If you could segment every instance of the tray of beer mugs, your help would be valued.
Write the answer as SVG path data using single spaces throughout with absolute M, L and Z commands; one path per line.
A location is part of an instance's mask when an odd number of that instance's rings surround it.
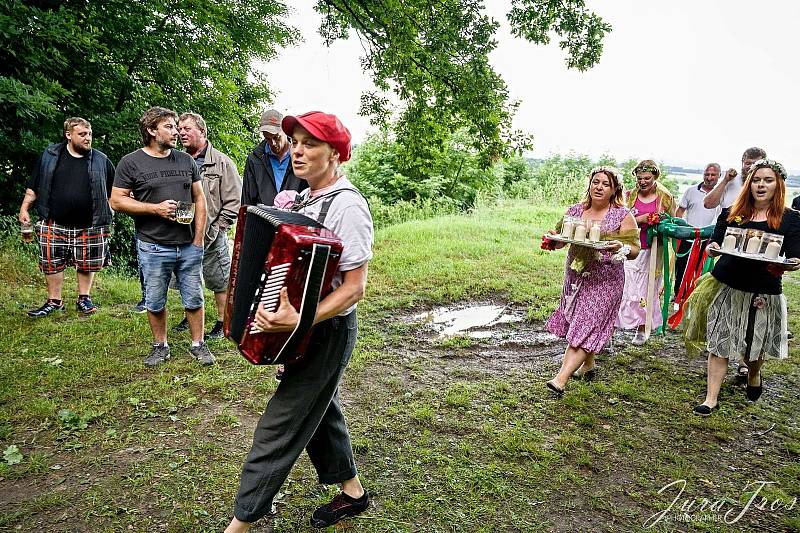
M 779 254 L 783 244 L 784 236 L 765 232 L 756 229 L 728 227 L 722 245 L 719 250 L 722 254 L 759 261 L 780 264 L 792 264 L 796 262 Z
M 599 220 L 586 220 L 579 217 L 565 216 L 562 222 L 561 232 L 556 234 L 546 234 L 545 238 L 558 242 L 588 247 L 598 250 L 603 250 L 609 247 L 610 242 L 601 240 L 601 229 Z

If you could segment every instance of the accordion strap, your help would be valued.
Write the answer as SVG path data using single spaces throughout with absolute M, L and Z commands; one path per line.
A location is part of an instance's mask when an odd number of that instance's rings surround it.
M 362 194 L 357 189 L 348 187 L 329 192 L 312 198 L 305 196 L 301 197 L 302 193 L 297 196 L 289 210 L 297 212 L 302 209 L 315 204 L 321 202 L 321 208 L 319 214 L 316 218 L 318 223 L 323 224 L 327 216 L 331 205 L 336 196 L 343 192 L 350 191 L 360 196 L 366 200 Z M 308 193 L 310 196 L 310 188 Z

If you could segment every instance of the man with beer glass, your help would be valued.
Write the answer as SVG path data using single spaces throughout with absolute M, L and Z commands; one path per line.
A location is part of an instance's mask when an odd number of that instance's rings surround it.
M 112 214 L 108 201 L 108 197 L 114 175 L 114 166 L 103 153 L 92 148 L 92 125 L 84 118 L 74 117 L 66 120 L 64 124 L 65 141 L 48 146 L 40 157 L 27 184 L 25 195 L 20 207 L 19 216 L 23 240 L 31 243 L 34 239 L 34 227 L 28 209 L 35 203 L 39 221 L 35 228 L 35 232 L 39 239 L 39 265 L 45 276 L 48 298 L 42 306 L 27 312 L 30 317 L 43 317 L 65 310 L 62 295 L 65 268 L 71 265 L 76 266 L 79 296 L 75 306 L 78 312 L 85 315 L 96 313 L 97 307 L 89 297 L 94 274 L 106 264 Z
M 167 291 L 171 276 L 175 275 L 192 338 L 190 353 L 202 365 L 214 365 L 215 359 L 203 341 L 204 303 L 201 276 L 206 218 L 206 204 L 198 169 L 191 155 L 175 149 L 178 137 L 176 112 L 160 107 L 152 107 L 141 117 L 139 127 L 144 147 L 124 156 L 117 167 L 111 198 L 111 205 L 115 210 L 128 213 L 134 217 L 138 241 L 137 251 L 145 286 L 145 304 L 153 337 L 152 349 L 144 361 L 145 366 L 154 367 L 171 358 L 167 339 Z M 194 218 L 190 215 L 194 205 Z

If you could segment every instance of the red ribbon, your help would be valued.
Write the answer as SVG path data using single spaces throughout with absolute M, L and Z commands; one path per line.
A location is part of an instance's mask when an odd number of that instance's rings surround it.
M 679 308 L 667 321 L 670 328 L 675 329 L 682 321 L 685 302 L 689 297 L 695 288 L 700 274 L 697 268 L 699 264 L 704 264 L 707 258 L 707 251 L 703 251 L 702 258 L 700 253 L 701 243 L 699 232 L 699 228 L 694 228 L 695 238 L 690 253 L 683 278 L 674 302 L 678 302 Z

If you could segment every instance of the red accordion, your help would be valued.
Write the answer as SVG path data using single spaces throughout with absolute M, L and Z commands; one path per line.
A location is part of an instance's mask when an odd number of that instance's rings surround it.
M 242 355 L 253 364 L 279 364 L 296 362 L 305 355 L 319 301 L 331 292 L 331 281 L 336 271 L 344 244 L 335 234 L 313 219 L 301 214 L 260 205 L 240 207 L 233 252 L 224 326 L 226 336 L 236 342 Z M 279 305 L 280 292 L 283 287 L 287 288 L 289 301 L 299 312 L 300 316 L 296 329 L 290 332 L 267 333 L 260 330 L 253 321 L 258 305 L 273 313 Z

